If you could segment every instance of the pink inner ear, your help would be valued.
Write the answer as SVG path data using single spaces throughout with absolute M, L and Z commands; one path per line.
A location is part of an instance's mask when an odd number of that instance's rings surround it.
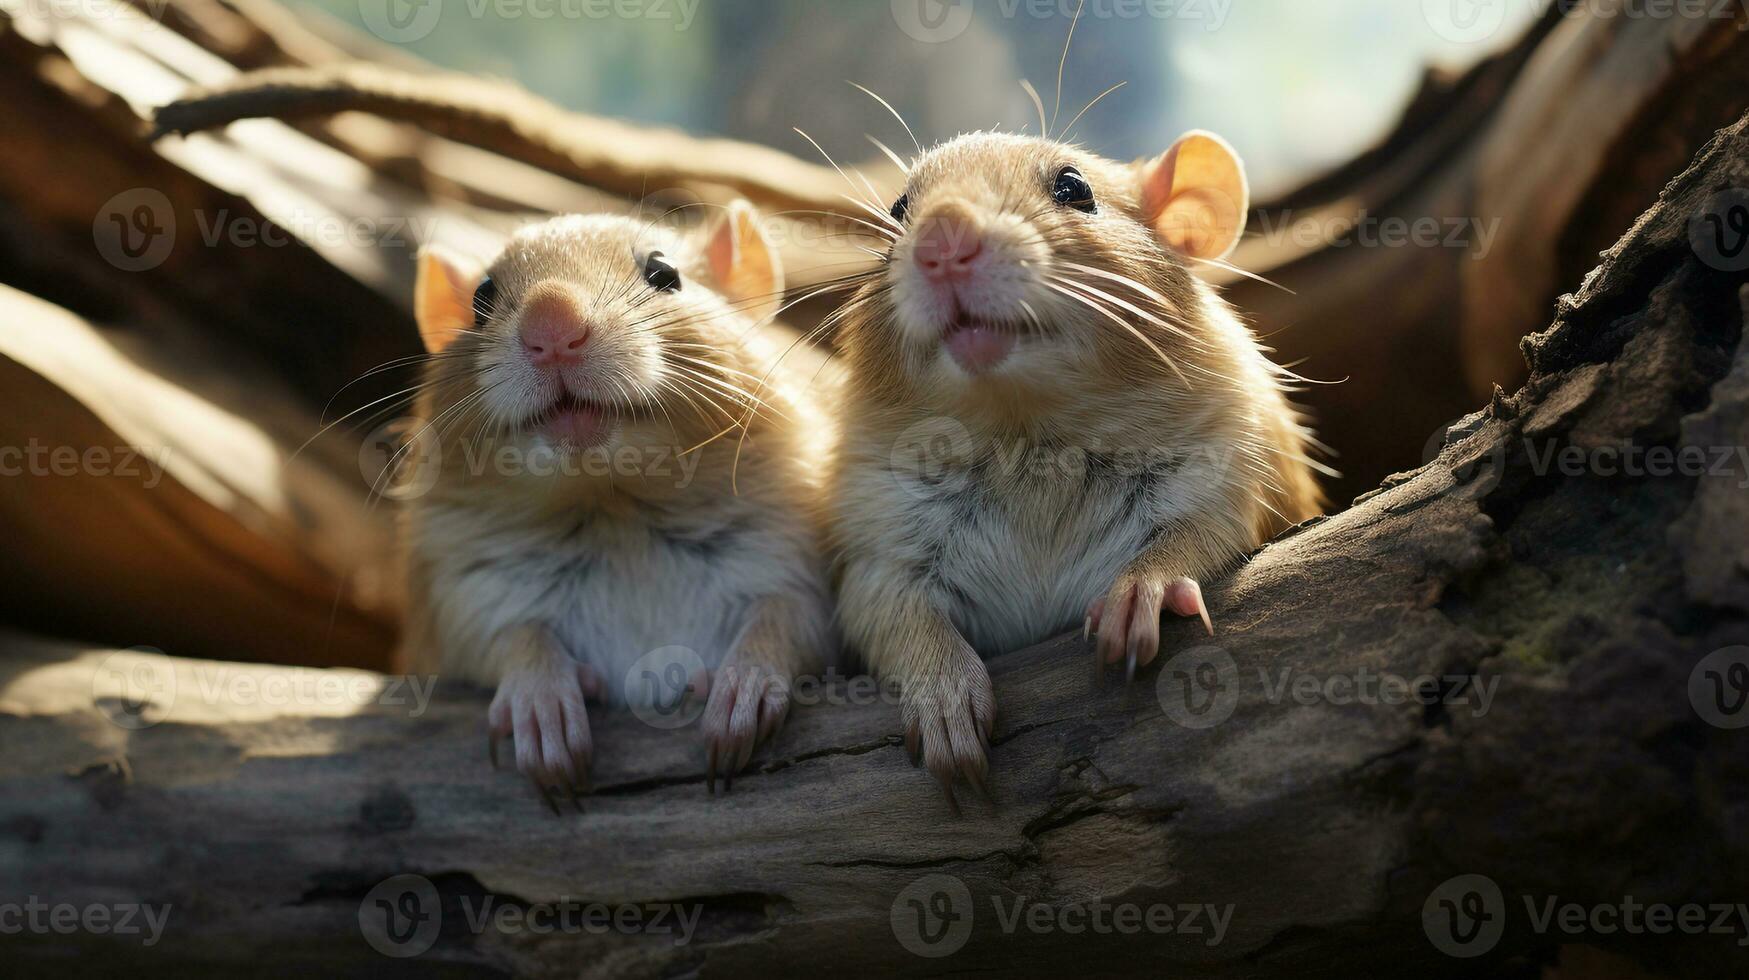
M 1161 239 L 1174 249 L 1196 258 L 1216 258 L 1230 250 L 1244 229 L 1246 194 L 1243 171 L 1230 147 L 1210 134 L 1192 133 L 1181 139 L 1160 157 L 1144 165 L 1141 177 L 1143 211 Z
M 437 353 L 444 349 L 473 323 L 472 303 L 475 284 L 463 278 L 466 274 L 454 264 L 436 252 L 420 255 L 415 290 L 415 316 L 422 339 L 429 353 Z
M 1175 145 L 1145 165 L 1142 178 L 1143 211 L 1150 222 L 1158 217 L 1171 202 L 1173 185 L 1176 175 L 1180 145 Z
M 738 243 L 739 231 L 738 222 L 735 215 L 730 213 L 711 234 L 706 250 L 706 258 L 713 277 L 720 284 L 728 285 L 735 270 L 739 247 Z

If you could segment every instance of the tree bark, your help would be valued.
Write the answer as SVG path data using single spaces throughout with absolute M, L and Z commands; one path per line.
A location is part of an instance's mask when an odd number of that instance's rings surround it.
M 1557 960 L 1575 977 L 1602 954 L 1673 976 L 1720 977 L 1749 969 L 1742 925 L 1704 934 L 1538 930 L 1533 913 L 1549 898 L 1583 905 L 1737 903 L 1749 895 L 1749 735 L 1725 726 L 1748 718 L 1707 700 L 1706 670 L 1730 678 L 1716 651 L 1749 642 L 1743 446 L 1749 445 L 1749 353 L 1740 345 L 1749 295 L 1742 242 L 1710 235 L 1749 216 L 1749 118 L 1712 141 L 1525 346 L 1529 381 L 1458 424 L 1432 464 L 1393 478 L 1347 511 L 1290 532 L 1207 593 L 1218 634 L 1205 640 L 1192 622 L 1166 625 L 1167 661 L 1128 689 L 1091 690 L 1080 638 L 1065 638 L 991 661 L 1000 714 L 992 750 L 995 805 L 952 820 L 932 781 L 906 763 L 887 702 L 803 706 L 728 794 L 706 796 L 695 738 L 620 714 L 598 716 L 596 788 L 581 812 L 554 817 L 515 774 L 486 764 L 480 692 L 443 692 L 428 704 L 367 674 L 357 690 L 276 701 L 237 678 L 305 677 L 273 669 L 14 643 L 1 693 L 0 879 L 9 893 L 69 902 L 169 904 L 163 940 L 148 950 L 123 937 L 21 935 L 0 948 L 0 961 L 40 970 L 71 948 L 136 972 L 347 971 L 590 976 L 769 975 L 775 970 L 1125 974 L 1141 969 L 1207 977 L 1530 976 Z M 469 925 L 487 901 L 519 911 L 567 901 L 699 915 L 686 943 L 652 930 L 599 933 Z M 1448 880 L 1479 874 L 1499 888 L 1502 935 L 1480 957 L 1455 959 L 1436 944 Z M 417 958 L 384 958 L 369 943 L 382 882 L 400 874 L 429 881 L 431 905 L 389 903 L 439 920 Z M 1175 930 L 1102 935 L 1065 930 L 1104 905 L 1173 909 Z M 1702 474 L 1623 471 L 1624 449 L 1699 450 L 1708 462 Z M 918 913 L 912 898 L 968 923 L 962 946 L 937 959 L 910 952 L 940 921 Z M 1390 703 L 1384 678 L 1433 678 L 1437 697 Z

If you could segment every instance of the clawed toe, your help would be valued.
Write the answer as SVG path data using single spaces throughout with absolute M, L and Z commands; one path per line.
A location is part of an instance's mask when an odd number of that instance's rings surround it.
M 1151 663 L 1160 651 L 1160 619 L 1162 612 L 1199 619 L 1211 637 L 1214 631 L 1200 585 L 1191 578 L 1179 578 L 1168 581 L 1126 577 L 1116 584 L 1109 595 L 1091 604 L 1084 622 L 1084 641 L 1090 634 L 1094 640 L 1091 653 L 1095 687 L 1103 686 L 1107 667 L 1122 661 L 1126 685 L 1132 683 L 1139 668 Z

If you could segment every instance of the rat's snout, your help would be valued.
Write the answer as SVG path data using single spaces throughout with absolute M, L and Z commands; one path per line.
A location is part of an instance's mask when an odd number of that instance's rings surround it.
M 581 363 L 591 329 L 573 295 L 563 285 L 549 281 L 538 284 L 527 295 L 518 320 L 518 337 L 533 366 L 545 368 Z
M 984 230 L 979 220 L 964 208 L 948 206 L 938 210 L 923 220 L 916 230 L 912 254 L 916 266 L 926 279 L 938 282 L 950 282 L 966 278 L 975 270 L 986 251 Z

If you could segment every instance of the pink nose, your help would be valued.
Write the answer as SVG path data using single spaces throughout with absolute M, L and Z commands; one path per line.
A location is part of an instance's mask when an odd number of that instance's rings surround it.
M 519 338 L 532 364 L 538 367 L 549 367 L 580 363 L 590 334 L 590 328 L 568 291 L 554 285 L 543 283 L 531 290 L 519 316 L 518 331 Z
M 944 281 L 964 278 L 973 270 L 975 261 L 985 251 L 982 231 L 973 220 L 959 215 L 939 215 L 926 220 L 918 230 L 913 252 L 914 260 L 922 273 L 931 280 Z

